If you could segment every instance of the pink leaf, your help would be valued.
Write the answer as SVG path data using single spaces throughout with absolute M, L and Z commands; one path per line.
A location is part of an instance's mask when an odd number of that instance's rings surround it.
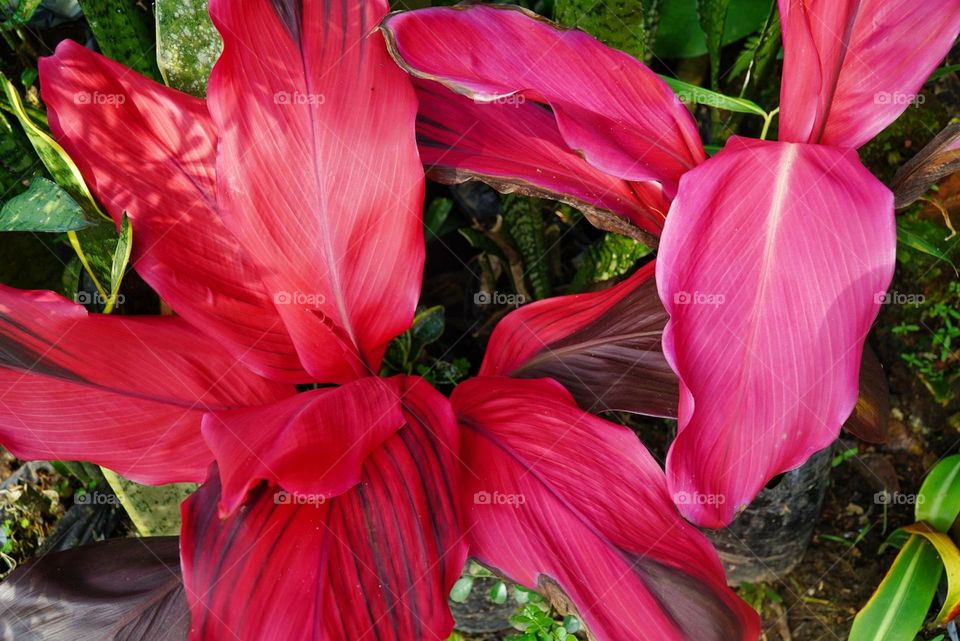
M 640 62 L 625 53 L 609 48 L 584 32 L 561 29 L 532 13 L 516 7 L 475 5 L 450 8 L 438 7 L 390 15 L 382 25 L 396 60 L 415 76 L 443 83 L 451 89 L 483 102 L 508 102 L 522 97 L 550 105 L 566 144 L 599 170 L 627 180 L 658 182 L 668 198 L 674 194 L 679 176 L 705 158 L 694 120 L 666 84 Z
M 627 411 L 656 416 L 676 417 L 678 380 L 663 356 L 660 337 L 668 316 L 657 294 L 654 278 L 654 263 L 650 263 L 621 283 L 602 291 L 547 299 L 524 306 L 506 316 L 497 326 L 491 337 L 480 371 L 480 376 L 505 375 L 521 378 L 554 378 L 574 396 L 581 408 L 594 413 L 602 411 Z
M 855 148 L 866 143 L 896 119 L 906 108 L 923 100 L 918 94 L 928 77 L 949 51 L 960 31 L 960 0 L 945 0 L 941 2 L 917 2 L 913 0 L 778 0 L 783 27 L 784 65 L 781 93 L 780 140 L 794 142 L 808 142 Z
M 216 475 L 184 504 L 182 551 L 185 584 L 192 617 L 191 641 L 315 641 L 444 641 L 454 627 L 446 597 L 462 569 L 467 553 L 459 525 L 456 427 L 448 401 L 422 381 L 408 378 L 404 383 L 404 426 L 375 450 L 363 464 L 357 485 L 345 493 L 329 499 L 312 495 L 285 495 L 266 482 L 253 489 L 243 507 L 223 519 L 218 518 L 220 484 Z M 303 455 L 324 456 L 322 451 L 309 449 Z M 362 430 L 362 424 L 344 426 L 351 430 Z
M 760 633 L 757 614 L 727 587 L 720 561 L 707 539 L 678 515 L 669 495 L 662 470 L 630 431 L 580 410 L 559 384 L 549 380 L 517 380 L 500 377 L 479 377 L 457 386 L 452 398 L 461 427 L 465 529 L 470 537 L 471 556 L 527 587 L 563 591 L 597 641 L 636 639 L 655 641 L 755 641 Z
M 84 309 L 50 292 L 24 292 L 0 286 L 0 443 L 23 459 L 83 460 L 106 466 L 133 480 L 153 484 L 202 480 L 213 456 L 200 436 L 201 418 L 205 412 L 273 402 L 294 393 L 294 388 L 258 378 L 181 319 L 166 317 L 112 317 L 88 314 Z
M 594 168 L 567 146 L 558 130 L 555 117 L 543 106 L 518 96 L 506 103 L 482 103 L 457 94 L 434 82 L 416 79 L 414 83 L 419 101 L 417 132 L 420 155 L 431 179 L 450 184 L 478 178 L 505 193 L 515 191 L 565 202 L 582 210 L 596 226 L 603 228 L 613 224 L 611 213 L 626 219 L 652 235 L 658 236 L 669 204 L 660 189 L 633 184 Z
M 419 292 L 424 252 L 422 226 L 423 172 L 416 152 L 415 131 L 416 100 L 408 77 L 390 61 L 381 35 L 373 30 L 388 8 L 385 0 L 354 2 L 279 0 L 211 1 L 210 13 L 224 40 L 224 50 L 209 81 L 208 104 L 220 137 L 217 166 L 218 202 L 225 223 L 255 260 L 307 371 L 319 382 L 345 382 L 377 371 L 388 342 L 411 324 Z
M 263 375 L 291 382 L 309 381 L 257 269 L 219 219 L 215 206 L 214 171 L 216 136 L 204 102 L 160 85 L 67 39 L 59 45 L 54 56 L 39 60 L 43 97 L 53 132 L 80 169 L 95 195 L 118 224 L 125 211 L 130 217 L 135 237 L 131 262 L 136 270 L 176 312 L 229 349 L 249 367 Z
M 668 480 L 685 516 L 701 526 L 719 527 L 730 522 L 773 476 L 797 466 L 833 441 L 857 402 L 860 361 L 864 342 L 893 274 L 896 240 L 891 193 L 860 164 L 855 152 L 817 145 L 763 142 L 734 137 L 723 151 L 683 178 L 662 237 L 657 270 L 658 291 L 670 316 L 664 335 L 664 353 L 681 380 L 679 432 L 667 459 Z

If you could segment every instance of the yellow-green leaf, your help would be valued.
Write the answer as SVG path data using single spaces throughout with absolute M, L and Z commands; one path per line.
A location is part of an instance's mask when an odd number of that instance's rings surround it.
M 17 90 L 10 80 L 0 73 L 0 83 L 10 107 L 22 127 L 34 149 L 56 183 L 66 190 L 90 217 L 110 220 L 99 208 L 85 183 L 79 170 L 60 145 L 42 129 L 36 125 L 27 113 Z
M 153 487 L 138 484 L 102 467 L 105 477 L 141 536 L 155 536 L 178 535 L 180 531 L 181 520 L 180 513 L 180 505 L 198 486 L 194 484 L 172 484 Z
M 934 545 L 947 574 L 948 588 L 943 607 L 936 617 L 939 624 L 944 624 L 960 613 L 960 551 L 947 534 L 937 531 L 927 523 L 921 522 L 903 528 L 906 532 L 923 537 Z

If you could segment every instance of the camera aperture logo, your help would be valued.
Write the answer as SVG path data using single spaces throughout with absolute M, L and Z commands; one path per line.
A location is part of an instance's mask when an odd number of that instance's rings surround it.
M 526 503 L 526 497 L 522 494 L 503 493 L 498 491 L 491 492 L 485 491 L 479 491 L 474 494 L 474 504 L 486 506 L 511 506 L 515 508 L 519 508 Z
M 309 506 L 318 507 L 326 503 L 327 499 L 326 495 L 314 494 L 310 494 L 292 493 L 281 490 L 274 493 L 274 502 L 276 505 Z

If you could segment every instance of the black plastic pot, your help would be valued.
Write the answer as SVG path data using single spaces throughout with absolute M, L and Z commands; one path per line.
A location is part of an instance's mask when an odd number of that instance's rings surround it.
M 733 586 L 745 582 L 772 581 L 786 575 L 802 558 L 809 544 L 822 507 L 823 498 L 829 481 L 833 448 L 829 447 L 812 456 L 804 465 L 783 475 L 769 487 L 764 489 L 750 506 L 726 529 L 706 532 L 717 549 L 727 574 L 728 583 Z

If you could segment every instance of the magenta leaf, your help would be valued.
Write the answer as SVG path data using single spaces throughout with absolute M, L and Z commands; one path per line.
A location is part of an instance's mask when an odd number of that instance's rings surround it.
M 854 148 L 866 143 L 891 123 L 909 106 L 923 102 L 922 85 L 951 48 L 960 31 L 960 0 L 945 0 L 941 2 L 917 2 L 913 0 L 778 0 L 783 29 L 784 65 L 781 91 L 780 140 L 792 142 L 807 142 Z
M 860 364 L 864 342 L 893 274 L 896 244 L 892 194 L 860 164 L 855 152 L 826 146 L 767 142 L 733 138 L 722 152 L 685 176 L 665 226 L 657 264 L 659 294 L 671 318 L 664 332 L 664 353 L 680 377 L 679 432 L 667 459 L 667 474 L 672 493 L 687 498 L 679 506 L 686 517 L 702 526 L 719 527 L 730 522 L 773 476 L 795 467 L 832 442 L 857 402 Z

